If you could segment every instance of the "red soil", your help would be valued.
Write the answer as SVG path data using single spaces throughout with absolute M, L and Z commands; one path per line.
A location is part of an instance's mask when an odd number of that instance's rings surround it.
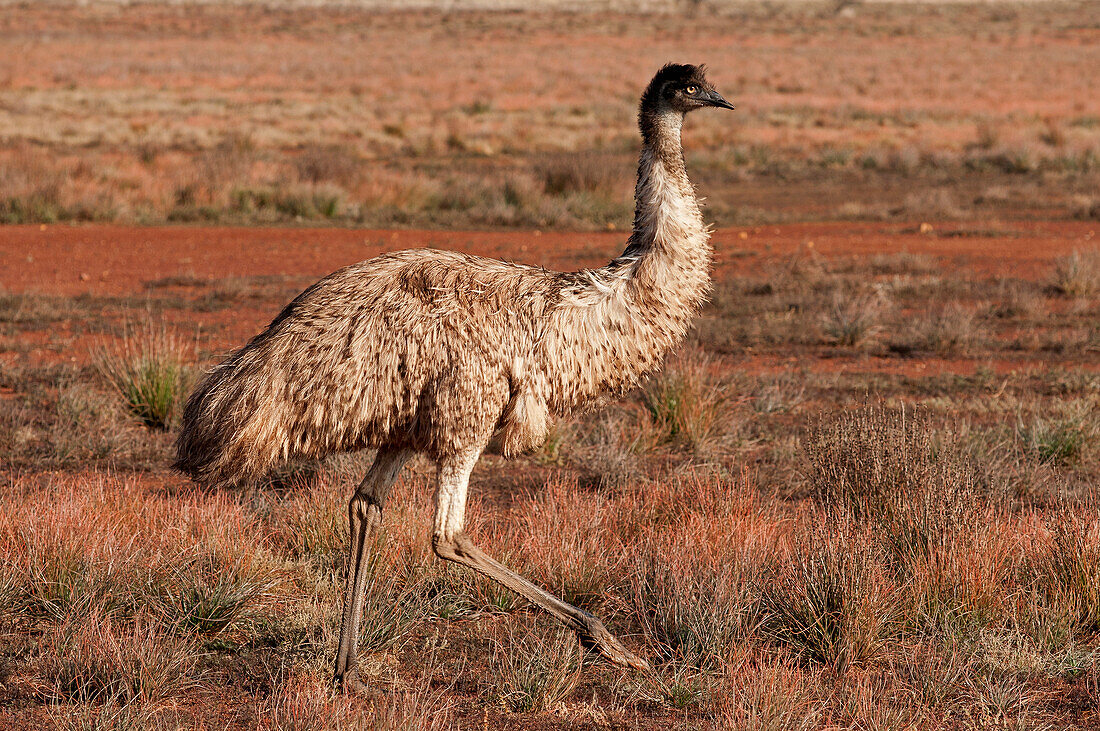
M 561 270 L 600 265 L 622 249 L 625 233 L 394 231 L 334 229 L 77 226 L 0 226 L 0 286 L 4 291 L 66 294 L 121 295 L 141 292 L 145 283 L 166 277 L 187 276 L 209 279 L 266 275 L 320 277 L 340 267 L 384 252 L 417 247 L 445 248 Z M 814 223 L 726 229 L 715 232 L 716 278 L 744 273 L 803 248 L 827 257 L 864 256 L 903 252 L 927 255 L 972 271 L 975 277 L 1002 276 L 1037 278 L 1053 260 L 1074 250 L 1098 247 L 1097 222 L 1014 222 L 1010 225 L 995 224 L 986 229 L 950 224 L 921 233 L 919 225 L 860 223 Z
M 338 268 L 384 252 L 417 247 L 443 248 L 564 270 L 601 265 L 623 248 L 625 233 L 483 232 L 285 228 L 242 228 L 83 226 L 0 226 L 0 292 L 131 297 L 147 296 L 147 284 L 173 277 L 215 282 L 232 277 L 287 276 L 289 292 Z M 982 229 L 955 224 L 930 226 L 871 223 L 794 224 L 717 230 L 715 279 L 771 271 L 797 251 L 829 258 L 862 257 L 903 252 L 928 256 L 970 278 L 1011 277 L 1040 280 L 1046 276 L 1055 257 L 1098 246 L 1096 222 L 1015 222 Z M 861 373 L 922 377 L 942 373 L 973 375 L 979 367 L 997 374 L 1041 372 L 1055 364 L 1045 352 L 1002 352 L 977 358 L 908 357 L 824 348 L 799 349 L 788 353 L 755 353 L 749 350 L 733 358 L 738 369 L 750 373 L 774 373 L 801 369 L 837 375 Z M 212 337 L 210 354 L 238 346 L 260 329 L 278 311 L 268 300 L 251 306 L 241 303 L 228 310 L 189 312 L 176 326 L 200 328 Z M 104 338 L 74 322 L 60 322 L 47 331 L 23 333 L 19 357 L 31 364 L 83 360 Z M 1100 369 L 1100 362 L 1073 361 L 1074 368 Z

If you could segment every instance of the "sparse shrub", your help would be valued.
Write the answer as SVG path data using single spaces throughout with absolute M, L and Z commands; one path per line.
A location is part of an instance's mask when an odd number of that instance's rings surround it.
M 519 713 L 541 712 L 552 708 L 567 698 L 574 690 L 580 677 L 581 663 L 580 647 L 575 636 L 566 630 L 556 629 L 547 635 L 528 630 L 518 638 L 510 629 L 507 641 L 494 641 L 493 666 L 493 695 L 510 710 Z
M 754 390 L 753 399 L 753 407 L 755 411 L 761 414 L 787 413 L 795 409 L 806 400 L 805 376 L 786 371 L 777 375 L 759 380 Z
M 333 182 L 345 185 L 353 181 L 359 165 L 355 151 L 341 145 L 324 145 L 312 143 L 305 146 L 294 160 L 294 165 L 299 179 L 304 182 L 314 184 Z
M 60 192 L 58 188 L 52 187 L 40 187 L 24 197 L 11 197 L 4 199 L 0 199 L 0 223 L 7 224 L 52 223 L 72 217 L 68 211 L 63 208 L 60 202 Z
M 869 409 L 843 416 L 831 425 L 820 427 L 807 439 L 808 477 L 815 498 L 830 515 L 876 528 L 893 555 L 905 566 L 914 561 L 928 560 L 942 552 L 955 538 L 975 506 L 976 476 L 964 456 L 935 442 L 929 419 L 904 412 Z
M 56 163 L 52 154 L 35 146 L 21 144 L 5 159 L 0 160 L 0 224 L 52 223 L 69 217 L 62 201 L 62 190 L 68 176 L 67 171 Z
M 995 317 L 1003 319 L 1010 319 L 1020 317 L 1033 317 L 1041 311 L 1043 304 L 1039 294 L 1031 283 L 1012 280 L 1002 279 L 998 285 L 998 296 L 990 308 L 990 314 Z
M 231 184 L 246 181 L 258 156 L 257 145 L 250 135 L 236 132 L 231 132 L 223 137 L 214 147 L 201 154 L 197 161 L 198 179 L 213 192 L 218 191 Z
M 964 354 L 972 347 L 977 336 L 977 322 L 973 312 L 956 304 L 950 304 L 935 308 L 926 318 L 921 318 L 917 327 L 918 341 L 922 347 L 942 355 L 953 354 Z
M 1085 251 L 1074 250 L 1071 254 L 1059 258 L 1055 260 L 1052 282 L 1055 290 L 1068 297 L 1081 297 L 1090 296 L 1100 291 L 1100 251 L 1094 249 Z
M 878 294 L 858 295 L 849 295 L 837 293 L 833 298 L 823 318 L 823 330 L 833 342 L 846 347 L 857 347 L 873 339 L 881 329 L 880 323 L 883 307 L 882 299 Z
M 164 327 L 158 328 L 148 323 L 143 329 L 129 332 L 117 345 L 101 347 L 95 355 L 95 364 L 98 371 L 121 395 L 131 412 L 149 426 L 158 429 L 167 429 L 172 424 L 186 388 L 189 374 L 186 364 L 188 349 L 179 338 Z
M 1074 207 L 1073 214 L 1075 218 L 1082 220 L 1089 220 L 1100 221 L 1100 198 L 1088 196 L 1077 196 L 1074 200 Z
M 962 211 L 954 195 L 948 190 L 941 188 L 934 188 L 917 191 L 906 195 L 900 212 L 911 218 L 940 219 L 956 219 L 962 217 Z
M 907 252 L 900 252 L 891 254 L 876 254 L 870 258 L 869 264 L 874 274 L 879 275 L 916 275 L 929 274 L 937 270 L 936 261 L 930 256 L 923 254 L 915 254 Z

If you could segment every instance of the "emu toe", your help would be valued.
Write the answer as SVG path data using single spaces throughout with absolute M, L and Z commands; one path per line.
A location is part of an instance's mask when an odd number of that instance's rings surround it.
M 644 672 L 651 672 L 651 667 L 648 662 L 627 650 L 602 624 L 597 621 L 578 634 L 583 645 L 599 652 L 606 659 L 614 664 Z
M 356 696 L 362 698 L 376 698 L 382 695 L 381 689 L 374 685 L 369 685 L 358 678 L 360 677 L 357 669 L 350 669 L 342 675 L 334 678 L 334 684 L 338 693 L 345 695 Z

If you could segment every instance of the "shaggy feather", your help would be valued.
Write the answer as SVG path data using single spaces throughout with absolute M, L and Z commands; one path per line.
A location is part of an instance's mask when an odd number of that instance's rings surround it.
M 300 294 L 259 334 L 206 375 L 189 398 L 177 444 L 177 468 L 203 483 L 232 485 L 255 479 L 287 458 L 311 458 L 373 446 L 420 451 L 435 460 L 481 447 L 499 430 L 506 455 L 532 448 L 545 440 L 551 418 L 583 408 L 606 394 L 622 394 L 658 368 L 668 350 L 680 342 L 708 292 L 712 249 L 684 163 L 680 139 L 684 110 L 666 101 L 670 90 L 685 83 L 707 84 L 696 67 L 670 66 L 660 71 L 644 95 L 639 120 L 645 142 L 639 161 L 634 229 L 623 255 L 601 268 L 565 274 L 446 251 L 414 250 L 384 255 L 335 271 Z

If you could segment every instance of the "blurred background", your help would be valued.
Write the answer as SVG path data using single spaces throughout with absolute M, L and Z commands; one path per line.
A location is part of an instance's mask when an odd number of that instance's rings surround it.
M 251 223 L 309 222 L 359 226 L 624 228 L 630 223 L 638 95 L 656 68 L 668 61 L 708 64 L 713 82 L 739 107 L 734 114 L 695 114 L 686 133 L 690 172 L 709 202 L 707 216 L 722 226 L 813 220 L 848 220 L 1100 217 L 1100 85 L 1100 3 L 1068 3 L 700 2 L 519 3 L 458 2 L 388 3 L 95 3 L 10 6 L 0 16 L 0 222 Z

